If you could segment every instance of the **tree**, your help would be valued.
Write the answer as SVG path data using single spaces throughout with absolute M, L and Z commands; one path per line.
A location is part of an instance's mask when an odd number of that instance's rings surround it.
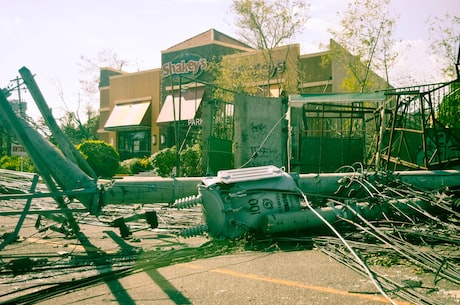
M 235 16 L 235 24 L 240 40 L 261 51 L 262 58 L 255 59 L 252 55 L 235 57 L 229 56 L 225 57 L 223 61 L 217 64 L 216 85 L 229 90 L 255 95 L 270 95 L 269 89 L 270 79 L 277 78 L 278 92 L 283 89 L 281 80 L 285 69 L 284 65 L 290 53 L 285 51 L 283 61 L 275 54 L 275 49 L 289 43 L 295 35 L 301 33 L 302 29 L 308 18 L 309 6 L 300 0 L 281 0 L 277 1 L 269 0 L 233 0 L 231 9 Z
M 80 56 L 80 71 L 83 77 L 80 81 L 81 89 L 81 94 L 76 102 L 72 102 L 72 105 L 77 105 L 76 109 L 70 109 L 67 104 L 62 87 L 59 81 L 55 81 L 54 85 L 58 91 L 61 102 L 64 106 L 64 115 L 57 120 L 60 122 L 60 127 L 73 144 L 78 144 L 85 140 L 97 140 L 97 131 L 99 123 L 99 114 L 93 107 L 99 99 L 99 71 L 100 67 L 105 66 L 120 70 L 128 64 L 126 60 L 121 59 L 117 54 L 110 50 L 106 49 L 99 52 L 95 58 L 91 58 L 84 56 Z M 84 112 L 80 111 L 83 103 Z
M 395 22 L 395 18 L 391 16 L 389 8 L 390 0 L 355 0 L 348 4 L 348 9 L 341 13 L 340 29 L 336 30 L 330 29 L 329 31 L 337 43 L 335 46 L 331 45 L 331 56 L 345 65 L 348 76 L 342 85 L 343 89 L 347 91 L 357 91 L 361 92 L 372 91 L 380 88 L 372 88 L 378 85 L 372 72 L 373 71 L 381 72 L 385 77 L 387 83 L 389 83 L 388 72 L 389 68 L 396 58 L 397 55 L 391 53 L 390 49 L 394 42 L 392 35 L 393 29 Z
M 447 13 L 442 17 L 435 17 L 428 21 L 431 46 L 432 53 L 438 57 L 441 65 L 442 72 L 450 79 L 454 79 L 458 77 L 456 69 L 457 61 L 460 54 L 459 47 L 460 49 L 460 17 L 451 15 Z
M 92 109 L 88 106 L 86 113 L 86 118 L 84 123 L 77 112 L 66 111 L 63 117 L 59 119 L 60 123 L 60 127 L 64 133 L 74 145 L 78 144 L 86 140 L 98 140 L 97 131 L 99 124 L 99 116 L 96 111 Z
M 99 115 L 97 111 L 93 109 L 89 103 L 86 104 L 85 109 L 84 116 L 82 116 L 80 109 L 82 102 L 80 95 L 76 103 L 71 103 L 76 105 L 76 109 L 70 109 L 67 104 L 62 87 L 58 80 L 54 84 L 58 92 L 58 94 L 64 109 L 64 114 L 56 120 L 60 123 L 59 126 L 65 135 L 69 138 L 70 142 L 76 145 L 85 140 L 97 140 L 97 132 L 99 121 Z M 41 121 L 41 125 L 46 127 L 45 123 Z
M 104 49 L 99 52 L 95 58 L 92 58 L 81 55 L 80 58 L 81 62 L 77 64 L 80 68 L 80 72 L 83 78 L 79 80 L 84 98 L 90 102 L 90 104 L 96 100 L 98 100 L 99 88 L 100 67 L 110 67 L 121 71 L 124 67 L 128 66 L 128 61 L 120 58 L 118 54 L 109 49 Z
M 431 44 L 431 50 L 438 60 L 441 66 L 442 71 L 448 79 L 458 80 L 450 84 L 450 93 L 444 97 L 438 108 L 438 117 L 440 122 L 445 126 L 451 128 L 460 128 L 460 80 L 459 76 L 460 44 L 460 17 L 451 15 L 447 12 L 442 18 L 436 17 L 428 21 Z
M 231 56 L 228 56 L 223 58 L 220 62 L 215 61 L 208 64 L 208 69 L 214 76 L 214 84 L 216 87 L 214 91 L 213 97 L 217 99 L 229 102 L 233 102 L 233 92 L 236 92 L 249 95 L 256 95 L 261 93 L 259 87 L 255 84 L 262 82 L 267 78 L 266 73 L 256 65 L 254 65 L 254 58 L 242 56 L 235 57 Z
M 233 0 L 231 8 L 236 15 L 235 24 L 242 41 L 258 49 L 270 50 L 287 42 L 301 31 L 308 19 L 309 5 L 299 0 Z

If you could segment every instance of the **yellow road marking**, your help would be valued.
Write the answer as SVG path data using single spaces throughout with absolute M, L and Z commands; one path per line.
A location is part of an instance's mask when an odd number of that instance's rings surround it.
M 255 274 L 248 274 L 234 271 L 226 269 L 217 268 L 208 270 L 208 272 L 219 273 L 253 280 L 266 282 L 288 286 L 317 291 L 320 292 L 333 294 L 364 299 L 371 300 L 378 302 L 385 303 L 391 303 L 388 299 L 382 296 L 376 295 L 368 295 L 364 294 L 354 293 L 333 288 L 326 287 L 306 284 L 293 281 L 276 278 L 260 276 Z M 194 264 L 187 263 L 182 265 L 188 268 L 195 269 L 204 269 L 204 267 Z M 410 303 L 406 302 L 397 302 L 398 305 L 410 305 Z

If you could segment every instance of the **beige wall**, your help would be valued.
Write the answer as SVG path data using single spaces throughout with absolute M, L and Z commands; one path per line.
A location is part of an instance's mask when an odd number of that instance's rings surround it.
M 293 44 L 269 50 L 256 50 L 248 52 L 230 55 L 224 57 L 224 63 L 230 65 L 237 71 L 242 70 L 255 71 L 252 79 L 250 72 L 241 72 L 241 80 L 247 83 L 248 87 L 262 87 L 266 90 L 270 90 L 270 95 L 266 92 L 262 94 L 256 90 L 254 91 L 255 95 L 271 96 L 278 97 L 277 92 L 279 93 L 279 89 L 292 93 L 297 93 L 298 79 L 298 62 L 300 54 L 300 44 Z M 277 72 L 272 74 L 267 80 L 268 71 L 258 68 L 260 66 L 267 66 L 267 63 L 272 65 L 271 70 L 276 69 Z M 279 65 L 284 65 L 284 71 Z M 240 77 L 236 72 L 236 77 Z
M 157 137 L 157 144 L 151 146 L 153 153 L 159 150 L 159 128 L 156 123 L 156 119 L 160 111 L 161 102 L 160 97 L 161 69 L 154 69 L 144 71 L 113 76 L 110 77 L 110 82 L 109 86 L 100 88 L 100 112 L 101 116 L 100 125 L 98 132 L 100 139 L 116 147 L 116 133 L 102 130 L 111 112 L 116 104 L 125 102 L 134 101 L 148 97 L 150 98 L 151 106 L 151 135 Z

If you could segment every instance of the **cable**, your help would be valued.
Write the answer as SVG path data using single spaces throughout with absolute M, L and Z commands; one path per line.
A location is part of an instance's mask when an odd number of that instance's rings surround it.
M 347 248 L 356 260 L 362 267 L 374 285 L 381 294 L 390 301 L 391 304 L 396 305 L 398 304 L 395 302 L 388 296 L 379 283 L 375 278 L 372 272 L 353 249 L 349 244 L 337 230 L 322 216 L 312 207 L 302 190 L 298 189 L 306 203 L 307 207 L 327 226 L 332 230 L 332 231 L 341 241 Z

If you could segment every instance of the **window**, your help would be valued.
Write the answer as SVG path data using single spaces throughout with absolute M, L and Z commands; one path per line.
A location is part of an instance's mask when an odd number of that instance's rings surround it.
M 151 139 L 150 130 L 144 130 L 140 131 L 120 131 L 117 133 L 118 137 L 117 145 L 117 149 L 120 155 L 120 159 L 124 160 L 132 158 L 140 158 L 151 155 Z

